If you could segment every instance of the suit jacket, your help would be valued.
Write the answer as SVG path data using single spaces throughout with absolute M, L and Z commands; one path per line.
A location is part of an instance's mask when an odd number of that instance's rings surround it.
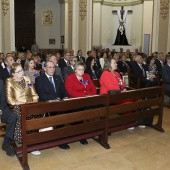
M 158 72 L 161 72 L 162 68 L 162 66 L 161 62 L 157 59 L 156 58 L 155 62 L 157 69 Z
M 77 60 L 77 61 L 81 61 L 80 58 L 81 57 L 83 63 L 84 62 L 85 64 L 85 57 L 82 56 L 78 57 L 80 56 L 76 56 Z
M 74 73 L 74 71 L 71 66 L 67 66 L 69 67 L 64 67 L 62 73 L 64 81 L 65 80 L 67 76 L 73 73 Z
M 61 76 L 55 75 L 53 75 L 53 79 L 55 84 L 56 91 L 55 91 L 53 86 L 49 80 L 45 73 L 43 74 L 42 74 L 35 79 L 35 84 L 36 90 L 39 96 L 41 102 L 42 101 L 54 100 L 58 98 L 63 99 L 63 98 L 68 96 L 66 92 L 64 87 L 63 82 L 60 77 Z
M 10 76 L 8 71 L 6 67 L 3 69 L 4 68 L 0 68 L 0 79 L 3 80 L 4 84 L 5 84 L 6 79 L 10 77 L 8 76 Z
M 104 94 L 108 93 L 108 90 L 120 90 L 119 83 L 118 79 L 115 77 L 113 73 L 106 70 L 104 71 L 103 72 L 100 79 L 100 86 L 101 84 L 100 90 L 100 94 Z M 119 79 L 121 79 L 122 83 L 122 88 L 124 89 L 126 86 L 121 77 L 119 73 L 115 71 L 114 72 Z
M 22 78 L 24 78 L 26 85 L 26 89 L 24 89 L 13 79 L 15 78 L 8 78 L 6 81 L 6 88 L 7 102 L 12 105 L 16 105 L 14 104 L 18 101 L 23 102 L 27 102 L 25 103 L 29 102 L 38 101 L 39 98 L 36 92 L 34 87 L 31 83 L 31 79 L 30 81 L 29 77 L 25 76 Z
M 168 81 L 170 82 L 170 66 L 166 64 L 162 69 L 161 72 L 161 76 L 163 80 Z M 164 84 L 165 88 L 165 91 L 170 91 L 170 84 Z
M 10 110 L 9 109 L 7 105 L 5 93 L 4 86 L 4 84 L 2 80 L 0 80 L 0 110 L 3 112 L 8 111 L 6 110 Z
M 129 66 L 127 62 L 125 63 L 122 61 L 118 61 L 117 65 L 118 64 L 119 71 L 125 73 L 127 72 L 127 69 Z
M 87 95 L 95 95 L 96 93 L 96 88 L 91 80 L 89 75 L 85 73 L 83 74 L 83 78 L 84 84 L 78 80 L 75 73 L 70 74 L 72 75 L 67 76 L 65 83 L 65 87 L 67 92 L 69 95 L 69 97 L 74 98 L 79 97 L 83 97 Z
M 67 65 L 64 59 L 61 59 L 61 61 L 60 59 L 58 64 L 61 69 L 62 71 L 64 67 L 67 67 Z
M 146 79 L 146 67 L 143 63 L 142 66 L 145 72 L 145 76 L 143 75 L 143 71 L 142 70 L 138 64 L 137 62 L 133 62 L 132 65 L 132 73 L 137 77 L 141 77 L 143 80 Z

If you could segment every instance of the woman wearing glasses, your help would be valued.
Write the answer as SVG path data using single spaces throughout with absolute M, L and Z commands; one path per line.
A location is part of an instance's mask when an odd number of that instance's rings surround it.
M 96 88 L 91 80 L 89 75 L 85 73 L 84 74 L 85 68 L 85 64 L 82 62 L 77 62 L 74 67 L 75 68 L 75 72 L 68 76 L 67 77 L 65 81 L 65 88 L 69 96 L 69 97 L 74 98 L 79 97 L 83 97 L 89 95 L 95 95 L 96 93 Z
M 20 105 L 22 104 L 36 102 L 38 101 L 39 97 L 36 92 L 34 88 L 33 84 L 31 84 L 31 81 L 29 77 L 24 76 L 24 72 L 22 68 L 21 64 L 17 63 L 13 63 L 11 66 L 10 76 L 11 77 L 6 80 L 6 93 L 8 105 L 9 104 L 13 106 L 13 111 L 18 115 L 15 129 L 14 136 L 14 140 L 18 141 L 20 143 L 22 142 L 21 129 L 21 114 Z M 34 116 L 27 118 L 29 119 L 34 118 L 42 115 L 36 115 Z M 37 154 L 38 156 L 38 151 Z
M 65 88 L 70 98 L 84 97 L 90 95 L 95 95 L 96 93 L 96 88 L 91 80 L 89 75 L 85 73 L 84 74 L 85 68 L 85 64 L 82 62 L 80 61 L 76 63 L 74 67 L 75 68 L 75 72 L 66 77 L 65 84 Z M 85 140 L 80 140 L 80 143 L 84 145 L 88 144 L 88 142 L 84 139 Z M 89 109 L 87 108 L 81 108 L 80 110 Z M 80 123 L 84 123 L 82 122 L 77 122 Z

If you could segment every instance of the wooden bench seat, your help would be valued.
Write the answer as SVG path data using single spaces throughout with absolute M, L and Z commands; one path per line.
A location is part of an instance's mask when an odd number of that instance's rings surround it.
M 135 90 L 130 91 L 118 94 L 108 95 L 110 94 L 102 95 L 98 95 L 82 98 L 71 99 L 63 101 L 49 102 L 41 102 L 21 105 L 22 117 L 22 134 L 23 140 L 21 148 L 15 145 L 15 150 L 23 168 L 24 169 L 29 169 L 27 152 L 44 149 L 56 146 L 63 144 L 77 141 L 82 139 L 86 139 L 100 135 L 102 137 L 98 139 L 94 139 L 104 147 L 108 149 L 110 148 L 108 138 L 108 133 L 122 130 L 133 126 L 137 126 L 136 121 L 156 115 L 158 118 L 157 124 L 150 126 L 161 132 L 165 132 L 162 128 L 163 104 L 163 87 L 155 87 L 151 88 L 146 88 Z M 64 113 L 49 117 L 26 120 L 26 118 L 34 114 L 40 114 L 48 112 L 56 112 L 64 112 Z M 27 131 L 49 127 L 57 127 L 50 131 L 31 133 L 27 133 Z M 114 103 L 123 101 L 126 100 L 132 100 L 134 101 L 124 104 L 112 104 Z M 123 114 L 124 112 L 128 112 L 133 111 L 128 114 Z M 58 127 L 58 126 L 62 125 L 67 125 L 63 127 Z M 80 122 L 82 123 L 75 123 Z

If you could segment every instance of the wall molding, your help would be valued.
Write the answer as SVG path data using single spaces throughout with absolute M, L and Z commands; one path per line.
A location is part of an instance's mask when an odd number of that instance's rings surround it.
M 169 11 L 169 0 L 160 0 L 160 14 L 161 14 L 163 19 L 165 20 L 168 15 Z
M 87 0 L 79 0 L 79 14 L 82 21 L 85 19 L 87 11 Z
M 9 6 L 10 6 L 9 0 L 2 0 L 1 2 L 3 14 L 5 16 L 6 15 L 8 10 L 9 10 Z

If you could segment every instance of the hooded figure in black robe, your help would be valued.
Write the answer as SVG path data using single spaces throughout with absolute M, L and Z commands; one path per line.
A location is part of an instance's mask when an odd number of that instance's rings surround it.
M 125 28 L 122 22 L 121 22 L 119 27 L 118 27 L 116 39 L 114 45 L 129 45 L 128 42 L 127 37 L 126 39 Z

